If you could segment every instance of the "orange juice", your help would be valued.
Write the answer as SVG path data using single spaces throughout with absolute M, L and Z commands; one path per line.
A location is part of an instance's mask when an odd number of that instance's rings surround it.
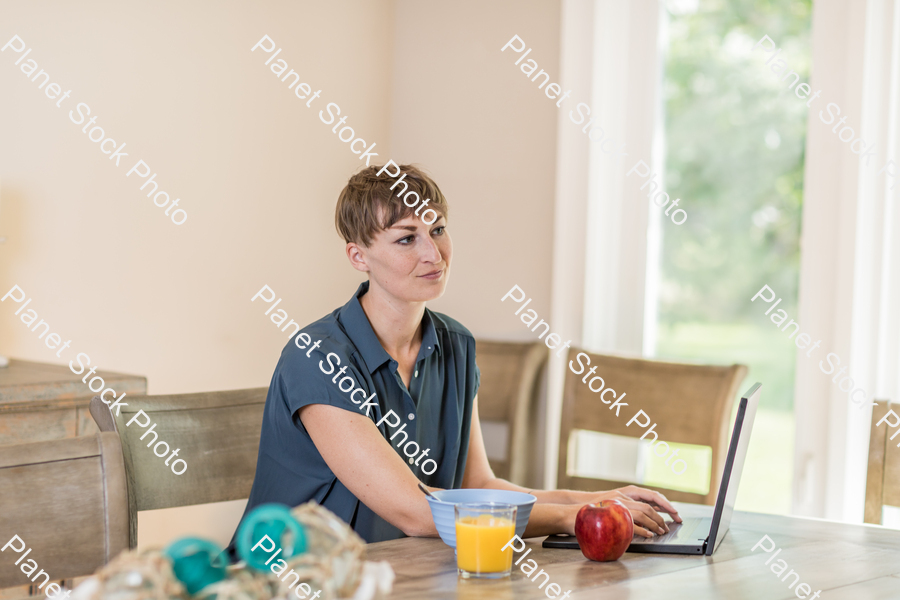
M 513 555 L 512 547 L 501 550 L 515 534 L 515 523 L 510 520 L 493 516 L 489 514 L 483 514 L 476 517 L 460 517 L 456 522 L 456 547 L 458 568 L 471 573 L 500 573 L 511 570 Z

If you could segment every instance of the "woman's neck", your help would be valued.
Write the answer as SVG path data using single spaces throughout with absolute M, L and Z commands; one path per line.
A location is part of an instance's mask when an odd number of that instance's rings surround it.
M 425 308 L 425 302 L 407 302 L 396 299 L 377 286 L 370 283 L 369 290 L 360 299 L 360 303 L 379 341 L 388 353 L 399 362 L 404 362 L 410 355 L 417 356 L 422 340 L 422 320 Z

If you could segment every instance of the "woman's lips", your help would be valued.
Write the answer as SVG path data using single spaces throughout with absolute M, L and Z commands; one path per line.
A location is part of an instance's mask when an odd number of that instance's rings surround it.
M 443 274 L 443 270 L 439 270 L 423 275 L 419 276 L 422 278 L 433 280 L 439 279 L 442 275 Z

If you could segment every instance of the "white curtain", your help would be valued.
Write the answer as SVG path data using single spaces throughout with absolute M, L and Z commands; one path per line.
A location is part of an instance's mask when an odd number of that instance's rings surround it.
M 660 6 L 657 0 L 562 0 L 560 73 L 564 90 L 573 89 L 572 102 L 561 106 L 558 118 L 557 178 L 555 203 L 552 322 L 575 334 L 583 331 L 583 338 L 575 337 L 572 343 L 597 351 L 625 351 L 640 354 L 642 350 L 648 237 L 648 200 L 640 193 L 638 177 L 625 178 L 625 174 L 639 159 L 653 165 L 652 146 L 656 114 L 658 73 L 657 26 Z M 552 353 L 548 374 L 547 450 L 545 468 L 545 486 L 555 488 L 559 437 L 559 419 L 566 362 Z M 595 126 L 602 127 L 604 138 L 596 131 L 594 143 L 570 117 L 570 110 L 578 121 L 579 113 L 575 109 L 581 101 L 589 105 Z M 600 149 L 620 151 L 623 142 L 628 156 L 618 160 L 614 154 L 604 154 Z
M 838 0 L 813 4 L 813 67 L 811 83 L 813 90 L 822 90 L 822 102 L 811 107 L 808 122 L 800 281 L 800 321 L 804 330 L 822 341 L 823 353 L 808 359 L 803 351 L 797 354 L 795 390 L 795 439 L 793 513 L 861 523 L 863 513 L 871 402 L 857 409 L 819 365 L 829 351 L 838 355 L 858 388 L 866 390 L 866 399 L 883 398 L 898 400 L 900 361 L 900 212 L 893 206 L 900 188 L 888 189 L 894 180 L 879 171 L 890 158 L 899 163 L 898 140 L 900 17 L 897 0 Z M 829 101 L 835 103 L 867 143 L 876 145 L 875 157 L 866 164 L 820 120 L 819 114 Z
M 589 198 L 587 220 L 587 269 L 585 273 L 584 345 L 597 352 L 621 352 L 641 355 L 643 350 L 645 314 L 655 314 L 655 294 L 650 295 L 651 311 L 645 311 L 647 281 L 656 282 L 657 256 L 648 257 L 648 224 L 655 236 L 658 232 L 658 211 L 651 213 L 649 200 L 639 187 L 647 181 L 635 174 L 625 175 L 640 159 L 657 174 L 656 180 L 663 183 L 662 144 L 654 145 L 654 134 L 661 132 L 659 91 L 661 74 L 658 27 L 662 8 L 657 0 L 618 1 L 614 0 L 597 0 L 594 5 L 594 34 L 591 106 L 598 123 L 617 148 L 624 144 L 626 157 L 602 153 L 603 142 L 590 142 Z

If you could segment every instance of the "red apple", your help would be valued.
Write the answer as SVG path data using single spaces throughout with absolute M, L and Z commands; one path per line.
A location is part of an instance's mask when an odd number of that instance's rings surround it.
M 622 556 L 632 541 L 634 530 L 632 516 L 622 502 L 613 499 L 583 506 L 577 514 L 575 524 L 575 533 L 582 552 L 586 558 L 596 561 L 615 561 Z

